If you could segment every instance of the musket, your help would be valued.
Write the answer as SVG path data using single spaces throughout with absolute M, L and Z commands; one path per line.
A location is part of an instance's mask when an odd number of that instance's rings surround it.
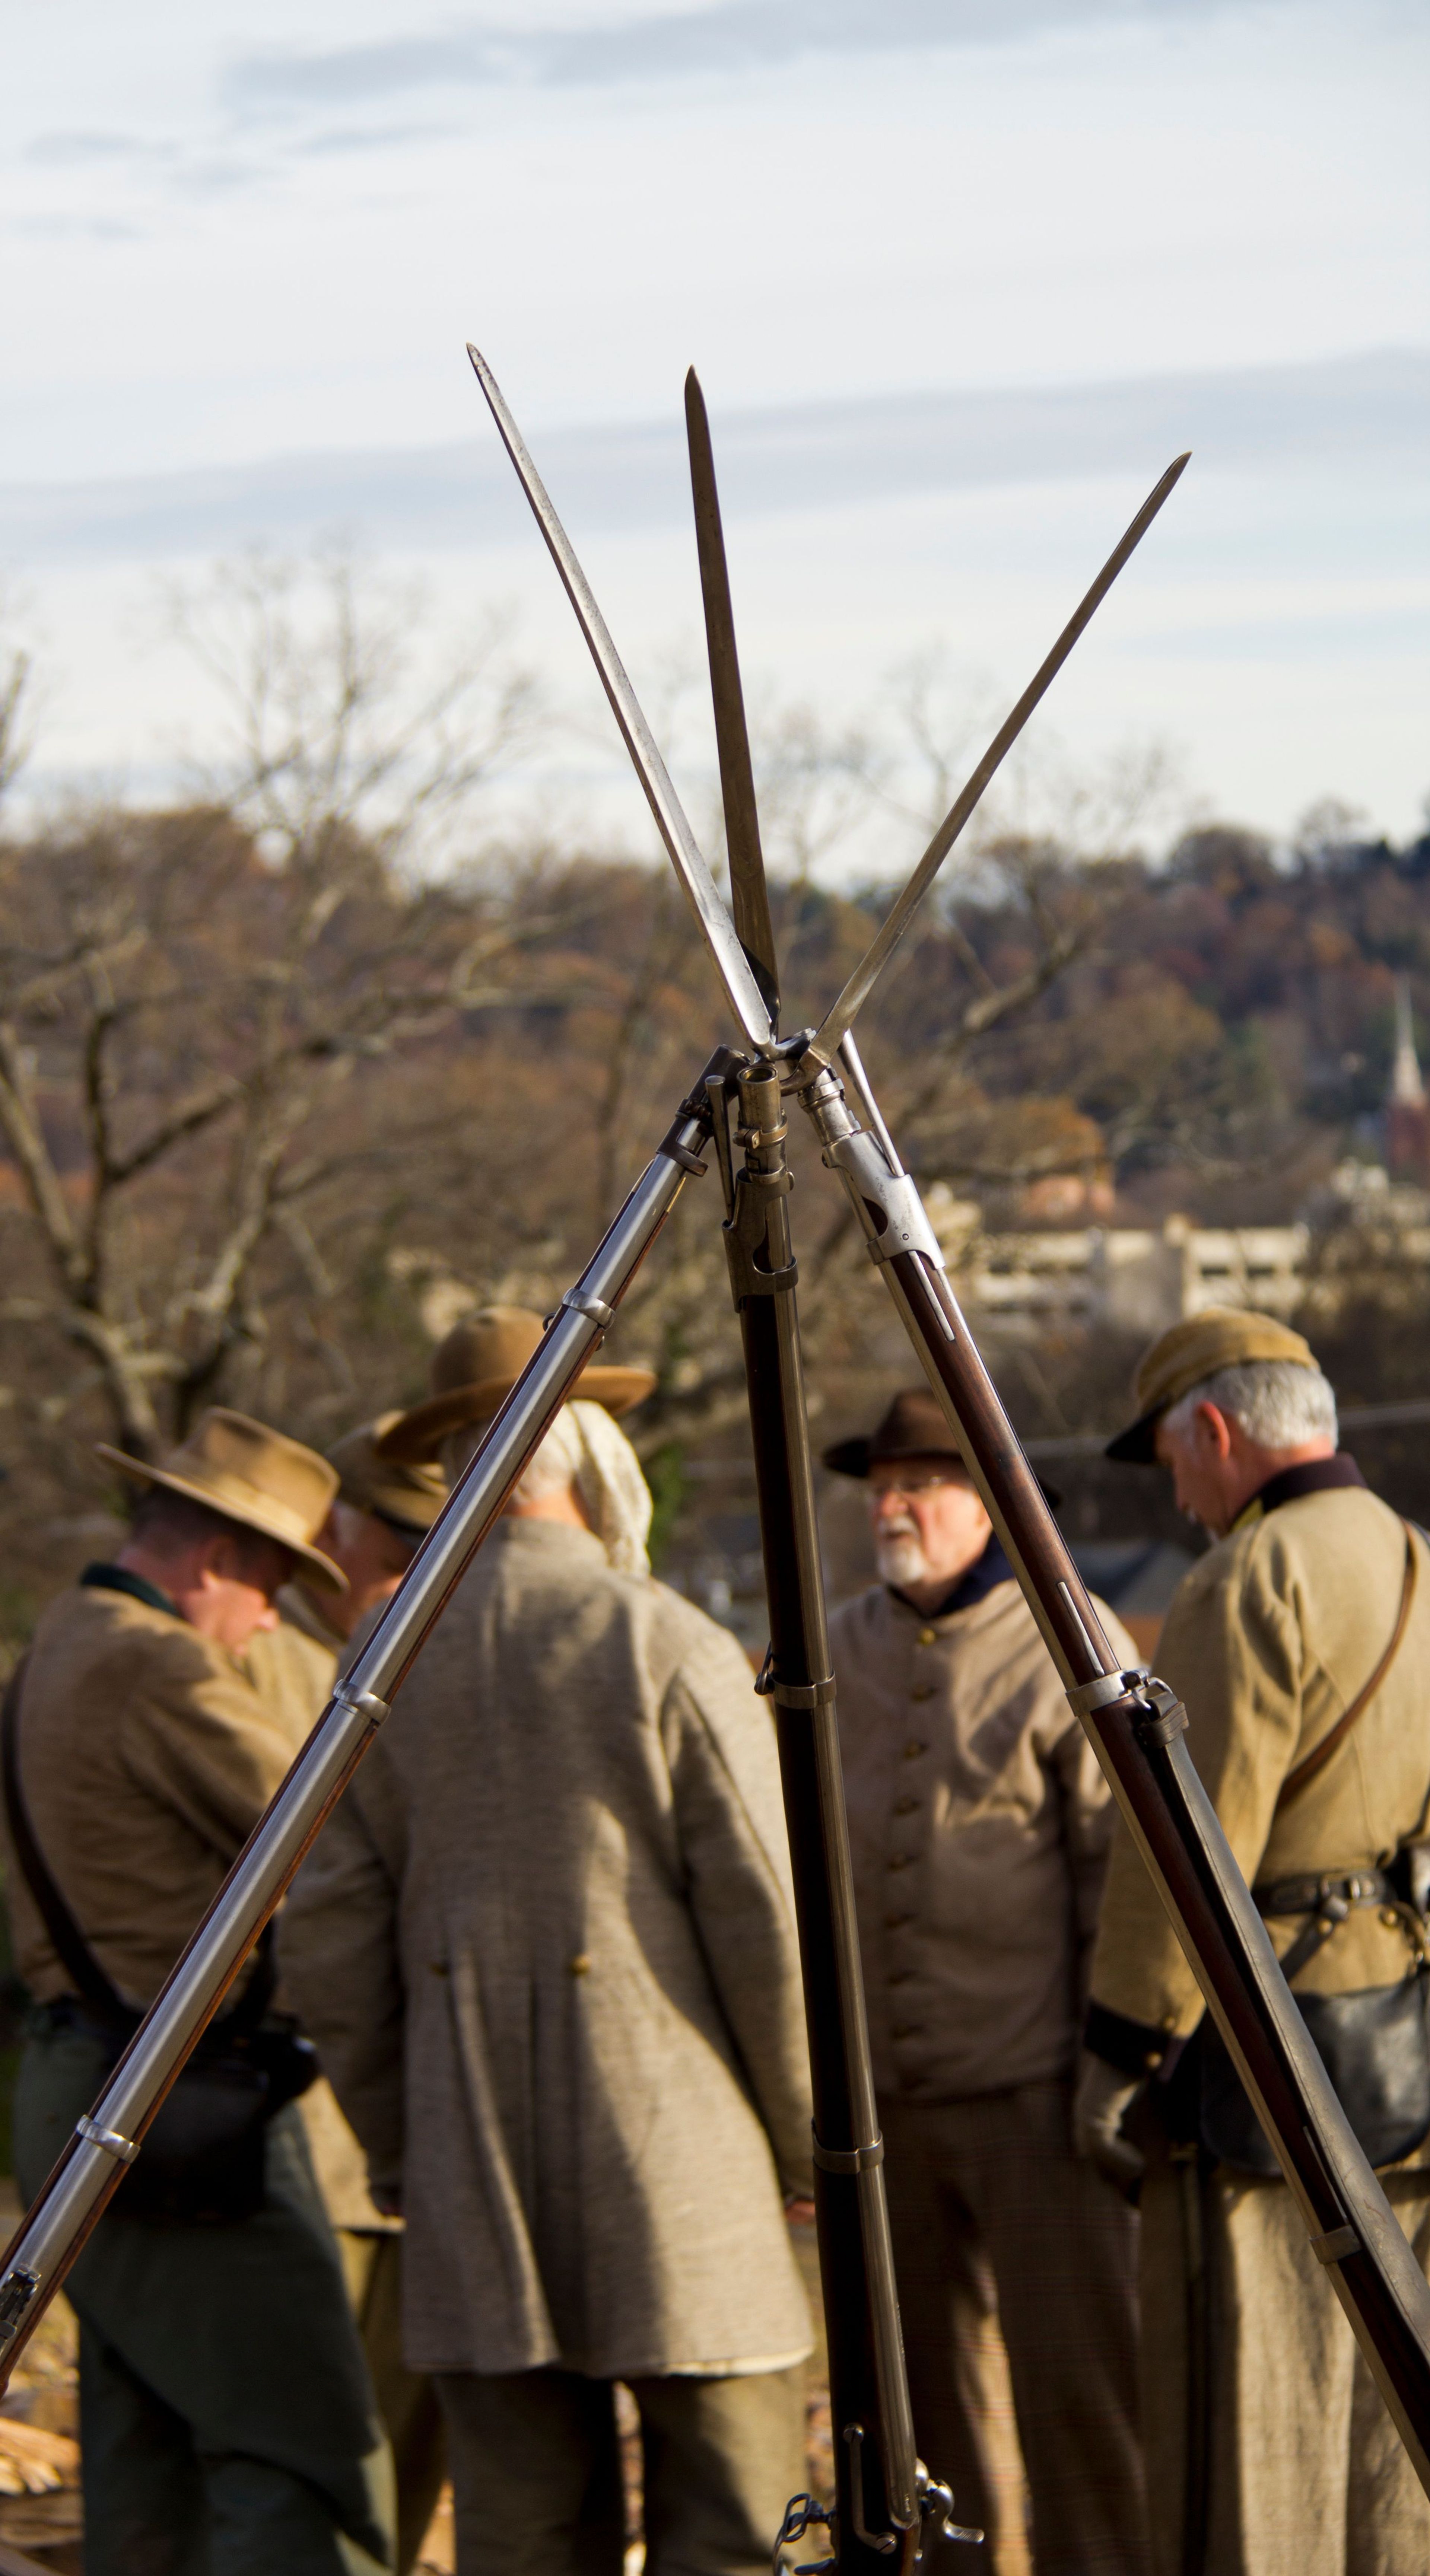
M 945 2490 L 917 2458 L 899 2323 L 860 1961 L 816 1518 L 787 1201 L 790 1185 L 782 1095 L 790 1054 L 777 1035 L 778 981 L 708 423 L 694 370 L 685 384 L 692 481 L 735 919 L 727 913 L 580 563 L 490 366 L 471 346 L 471 362 L 586 639 L 654 817 L 752 1053 L 743 1070 L 714 1085 L 715 1141 L 727 1201 L 726 1246 L 744 1353 L 771 1631 L 771 1650 L 759 1685 L 773 1701 L 793 1865 L 815 2108 L 815 2195 L 836 2439 L 835 2566 L 855 2571 L 889 2555 L 912 2567 L 929 2518 L 954 2535 Z M 1161 478 L 998 734 L 881 931 L 863 990 L 847 986 L 824 1029 L 799 1040 L 806 1084 L 822 1070 L 821 1046 L 837 1047 L 834 1018 L 851 1019 L 985 787 L 1183 470 L 1184 456 Z M 734 1172 L 726 1111 L 738 1100 L 743 1167 Z
M 954 1299 L 939 1242 L 875 1101 L 851 1034 L 853 1021 L 997 766 L 1185 466 L 1182 455 L 1159 481 L 944 819 L 870 947 L 818 1029 L 763 1045 L 765 1080 L 779 1059 L 783 1090 L 798 1097 L 848 1198 L 915 1351 L 945 1414 L 1051 1656 L 1255 2107 L 1306 2225 L 1311 2254 L 1324 2266 L 1422 2484 L 1430 2494 L 1430 2288 L 1330 2084 L 1185 1743 L 1188 1714 L 1167 1686 L 1146 1672 L 1119 1669 L 1085 1587 Z M 740 697 L 727 683 L 736 656 L 708 430 L 688 385 L 687 404 L 707 629 L 714 637 L 716 731 L 744 723 Z M 860 2564 L 849 2552 L 849 2507 L 842 2485 L 830 2566 Z M 747 1122 L 762 1185 L 771 1188 L 773 1130 Z M 727 915 L 712 928 L 695 906 L 718 966 L 736 933 Z M 742 773 L 739 746 L 721 744 L 721 778 Z M 730 847 L 746 825 L 726 819 Z M 683 881 L 682 849 L 666 840 Z M 772 1630 L 782 1613 L 771 1594 Z
M 754 900 L 733 925 L 660 765 L 652 773 L 663 837 L 695 907 L 748 1051 L 718 1049 L 489 1430 L 367 1645 L 342 1683 L 141 2026 L 0 2260 L 0 2386 L 142 2142 L 144 2132 L 365 1750 L 453 1587 L 605 1333 L 626 1290 L 713 1133 L 728 1205 L 727 1242 L 745 1327 L 772 1310 L 780 1327 L 745 1333 L 753 1365 L 771 1352 L 782 1383 L 763 1401 L 762 1512 L 789 1543 L 789 1562 L 772 1562 L 772 1653 L 767 1665 L 787 1769 L 801 1786 L 794 1844 L 838 1845 L 843 1814 L 830 1682 L 822 1655 L 822 1602 L 805 1595 L 814 1532 L 808 1441 L 787 1352 L 798 1359 L 779 1092 L 796 1091 L 815 1123 L 959 1439 L 1059 1667 L 1251 2092 L 1423 2482 L 1430 2417 L 1430 2293 L 1331 2092 L 1186 1753 L 1172 1696 L 1144 1675 L 1117 1674 L 1089 1602 L 951 1298 L 936 1239 L 864 1081 L 848 1027 L 781 1041 L 756 969 L 774 961 L 761 944 Z M 805 1907 L 804 1927 L 827 1946 L 810 2012 L 833 2025 L 834 2101 L 850 2143 L 825 2149 L 821 2265 L 840 2289 L 858 2277 L 870 2349 L 842 2386 L 868 2398 L 864 2415 L 843 2421 L 832 2566 L 910 2565 L 926 2526 L 959 2537 L 947 2491 L 914 2461 L 915 2524 L 907 2521 L 909 2443 L 892 2275 L 877 2246 L 882 2180 L 858 2046 L 863 2012 L 847 1873 L 834 1868 L 824 1906 Z M 569 545 L 573 596 L 644 782 L 641 737 L 655 749 Z M 827 2516 L 809 2496 L 795 2499 L 782 2536 L 792 2539 Z M 725 1113 L 739 1096 L 745 1164 L 736 1176 Z M 853 1117 L 829 1055 L 831 1040 L 865 1125 Z

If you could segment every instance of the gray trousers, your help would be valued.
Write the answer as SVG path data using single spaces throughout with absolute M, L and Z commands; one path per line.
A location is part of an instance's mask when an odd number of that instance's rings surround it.
M 554 2368 L 509 2375 L 445 2374 L 437 2382 L 447 2420 L 455 2503 L 458 2576 L 621 2576 L 625 2547 L 621 2466 L 612 2384 Z M 774 2541 L 790 2497 L 804 2486 L 804 2365 L 789 2370 L 730 2378 L 659 2377 L 628 2382 L 640 2414 L 644 2471 L 647 2576 L 768 2576 Z
M 1136 2219 L 1111 2186 L 1071 2151 L 1068 2085 L 1051 2082 L 939 2106 L 880 2099 L 891 2223 L 918 2450 L 931 2469 L 954 2487 L 958 2521 L 985 2527 L 984 2575 L 1144 2576 L 1148 2564 L 1137 2412 Z M 1031 2556 L 1024 2522 L 1019 2453 L 1031 2503 Z
M 390 2562 L 391 2476 L 333 2239 L 316 2192 L 299 2115 L 291 2105 L 268 2128 L 268 2206 L 253 2218 L 219 2225 L 161 2224 L 123 2217 L 123 2188 L 70 2272 L 65 2286 L 80 2320 L 80 2399 L 87 2576 L 371 2576 Z M 77 2031 L 53 2031 L 26 2042 L 14 2102 L 15 2169 L 22 2193 L 32 2197 L 102 2083 L 104 2051 Z

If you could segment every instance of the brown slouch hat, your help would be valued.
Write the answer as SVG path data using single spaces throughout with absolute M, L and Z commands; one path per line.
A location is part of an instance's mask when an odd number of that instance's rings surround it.
M 1155 1341 L 1139 1363 L 1133 1383 L 1138 1419 L 1106 1445 L 1105 1456 L 1119 1463 L 1155 1463 L 1155 1429 L 1160 1418 L 1196 1386 L 1225 1369 L 1257 1362 L 1282 1362 L 1317 1370 L 1319 1366 L 1307 1340 L 1277 1319 L 1254 1310 L 1211 1307 L 1177 1323 Z

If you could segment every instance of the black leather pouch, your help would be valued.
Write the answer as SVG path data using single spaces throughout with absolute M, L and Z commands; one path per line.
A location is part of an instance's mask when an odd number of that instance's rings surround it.
M 1430 2031 L 1426 2031 L 1430 1976 L 1421 1970 L 1396 1984 L 1333 1996 L 1299 1993 L 1295 1999 L 1345 2113 L 1372 2167 L 1392 2164 L 1413 2152 L 1430 2132 Z M 1199 2032 L 1201 2141 L 1214 2156 L 1238 2171 L 1270 2177 L 1281 2172 L 1219 2033 L 1209 2019 Z

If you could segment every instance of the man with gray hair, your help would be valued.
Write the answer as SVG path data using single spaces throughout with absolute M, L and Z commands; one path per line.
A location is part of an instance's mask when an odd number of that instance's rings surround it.
M 773 1730 L 736 1640 L 650 1576 L 646 1548 L 652 1502 L 637 1457 L 614 1419 L 654 1386 L 647 1370 L 588 1367 L 455 1593 L 389 1720 L 294 1886 L 280 1934 L 283 1963 L 343 2108 L 365 2148 L 375 2201 L 407 2218 L 402 2301 L 408 2366 L 436 2374 L 450 2438 L 459 2576 L 622 2576 L 625 2536 L 613 2382 L 629 2386 L 641 2416 L 648 2576 L 763 2576 L 788 2498 L 803 2485 L 803 2360 L 810 2346 L 808 2312 L 784 2221 L 783 2194 L 810 2189 L 810 2098 L 793 1904 Z M 543 1335 L 539 1317 L 495 1307 L 463 1321 L 434 1355 L 434 1393 L 385 1435 L 388 1456 L 442 1460 L 454 1480 Z
M 1430 1586 L 1425 1539 L 1370 1493 L 1353 1458 L 1337 1452 L 1335 1398 L 1303 1337 L 1261 1314 L 1211 1309 L 1172 1328 L 1145 1356 L 1135 1378 L 1139 1418 L 1108 1447 L 1114 1460 L 1167 1466 L 1180 1504 L 1216 1542 L 1179 1587 L 1159 1645 L 1158 1670 L 1188 1706 L 1190 1751 L 1351 2119 L 1423 2265 L 1430 2254 L 1430 2081 L 1421 1990 L 1426 1937 L 1414 1864 L 1430 1802 Z M 1157 2576 L 1423 2576 L 1430 2559 L 1430 2509 L 1366 2369 L 1137 1851 L 1124 1827 L 1115 1841 L 1098 1933 L 1074 2128 L 1079 2150 L 1141 2190 L 1144 2405 L 1149 2495 Z

